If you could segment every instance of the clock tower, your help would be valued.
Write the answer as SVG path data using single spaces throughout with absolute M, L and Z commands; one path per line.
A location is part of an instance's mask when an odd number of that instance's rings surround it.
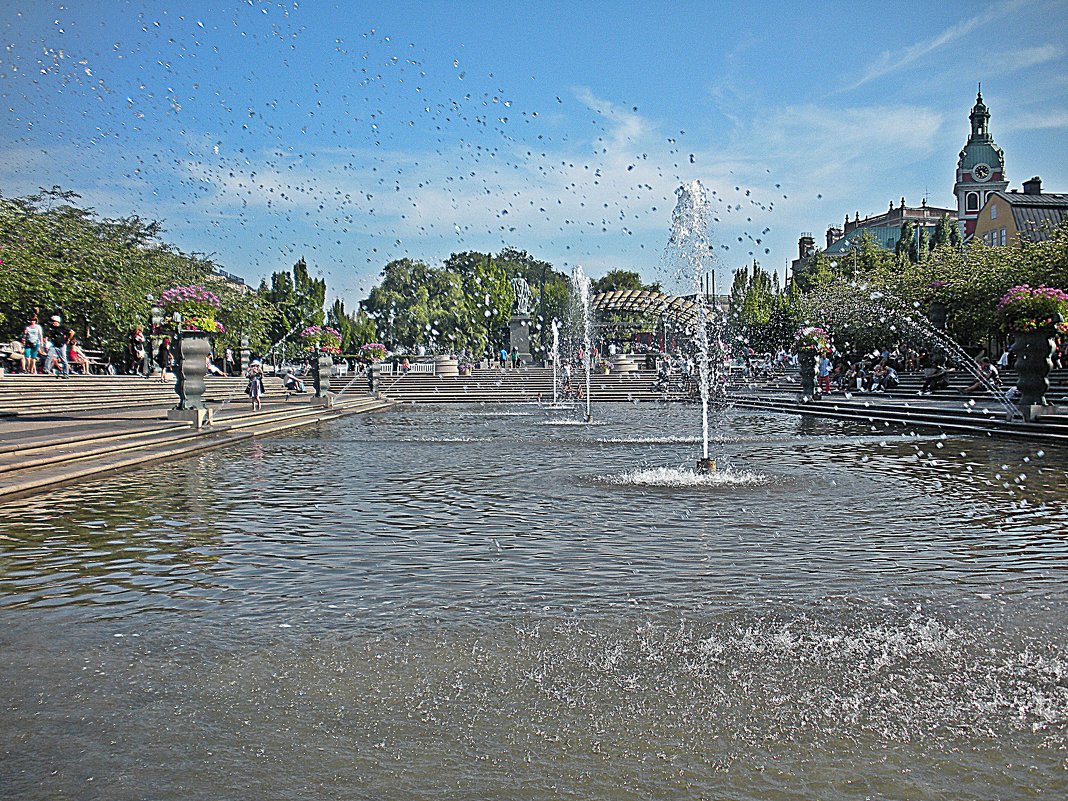
M 989 112 L 983 101 L 980 87 L 975 104 L 970 113 L 971 133 L 959 156 L 954 189 L 958 205 L 958 221 L 964 242 L 970 239 L 974 232 L 977 217 L 989 195 L 996 191 L 1007 191 L 1008 183 L 1005 174 L 1003 150 L 994 143 L 989 130 Z

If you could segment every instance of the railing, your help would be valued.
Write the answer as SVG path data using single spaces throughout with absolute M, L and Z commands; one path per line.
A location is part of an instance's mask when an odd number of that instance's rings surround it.
M 436 364 L 433 362 L 420 362 L 411 364 L 407 372 L 411 373 L 428 374 L 432 375 L 436 374 Z M 401 367 L 392 363 L 387 363 L 378 366 L 380 375 L 401 375 L 405 374 Z

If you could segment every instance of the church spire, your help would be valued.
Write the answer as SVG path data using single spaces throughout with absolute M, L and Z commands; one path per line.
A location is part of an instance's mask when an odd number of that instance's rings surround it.
M 990 139 L 989 128 L 989 119 L 990 115 L 988 109 L 983 101 L 980 82 L 975 104 L 970 114 L 971 126 L 971 134 L 973 138 Z

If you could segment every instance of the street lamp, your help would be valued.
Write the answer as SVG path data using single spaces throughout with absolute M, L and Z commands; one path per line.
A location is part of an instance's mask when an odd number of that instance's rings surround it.
M 152 304 L 150 314 L 150 325 L 148 341 L 149 345 L 146 349 L 143 364 L 143 371 L 146 377 L 151 376 L 153 371 L 152 364 L 152 358 L 158 347 L 157 334 L 163 322 L 163 311 L 156 303 L 156 299 L 151 295 L 147 295 L 146 299 Z

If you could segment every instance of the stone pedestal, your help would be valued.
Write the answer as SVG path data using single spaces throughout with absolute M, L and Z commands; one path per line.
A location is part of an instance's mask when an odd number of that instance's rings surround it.
M 518 350 L 521 362 L 528 365 L 533 361 L 530 352 L 530 336 L 529 327 L 530 319 L 529 315 L 516 314 L 509 321 L 509 354 L 513 350 Z
M 435 356 L 433 360 L 435 365 L 435 374 L 439 376 L 445 376 L 447 377 L 459 375 L 459 368 L 458 361 L 454 358 L 450 356 Z
M 1051 355 L 1055 344 L 1051 334 L 1039 331 L 1035 332 L 1016 333 L 1014 337 L 1015 344 L 1014 351 L 1016 355 L 1016 370 L 1019 376 L 1018 385 L 1020 392 L 1018 404 L 1023 411 L 1030 407 L 1048 405 L 1045 395 L 1050 386 L 1049 375 L 1052 369 Z
M 613 372 L 621 373 L 638 372 L 640 365 L 644 360 L 644 356 L 629 354 L 616 354 L 610 357 Z
M 309 399 L 312 406 L 326 408 L 333 408 L 334 404 L 334 396 L 330 394 L 328 394 L 321 396 L 313 396 Z
M 1050 416 L 1055 416 L 1059 417 L 1068 416 L 1068 406 L 1064 405 L 1037 405 L 1033 406 L 1021 407 L 1021 411 L 1026 422 L 1040 422 L 1042 418 Z
M 179 409 L 169 409 L 167 416 L 168 420 L 186 422 L 192 423 L 195 428 L 199 429 L 213 424 L 213 411 L 208 409 L 199 408 Z
M 206 410 L 202 397 L 205 386 L 205 378 L 207 371 L 207 359 L 210 354 L 209 335 L 205 332 L 186 331 L 179 334 L 176 340 L 175 355 L 175 367 L 176 379 L 175 390 L 179 397 L 178 410 Z

